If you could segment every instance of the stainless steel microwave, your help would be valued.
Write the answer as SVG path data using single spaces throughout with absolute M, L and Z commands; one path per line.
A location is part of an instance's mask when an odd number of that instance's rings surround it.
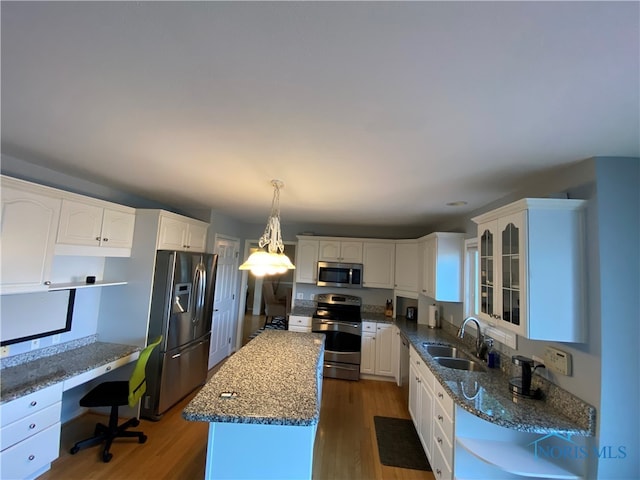
M 345 287 L 350 288 L 361 288 L 363 279 L 362 270 L 364 269 L 362 264 L 327 262 L 318 262 L 317 281 L 317 286 Z

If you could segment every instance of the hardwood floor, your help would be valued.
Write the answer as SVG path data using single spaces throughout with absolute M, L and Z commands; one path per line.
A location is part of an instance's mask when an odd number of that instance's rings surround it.
M 154 422 L 142 419 L 136 430 L 142 430 L 148 437 L 146 444 L 138 444 L 136 439 L 117 439 L 112 446 L 113 460 L 105 464 L 101 460 L 99 447 L 92 447 L 71 456 L 68 452 L 75 442 L 92 435 L 96 421 L 106 422 L 106 417 L 90 413 L 63 425 L 60 457 L 52 465 L 51 470 L 39 478 L 43 480 L 78 480 L 92 479 L 101 480 L 140 479 L 195 480 L 204 478 L 208 427 L 206 423 L 185 421 L 181 416 L 182 411 L 195 394 L 194 393 L 169 410 L 160 421 Z M 394 480 L 435 480 L 432 472 L 390 467 L 380 464 L 373 420 L 374 415 L 409 418 L 406 395 L 392 382 L 365 380 L 354 382 L 324 378 L 321 412 L 314 452 L 313 479 L 318 480 Z M 268 447 L 266 454 L 286 455 L 286 445 Z M 259 456 L 266 452 L 247 452 L 247 457 L 259 462 Z M 246 329 L 250 334 L 261 326 L 249 323 Z M 209 373 L 214 373 L 221 364 Z

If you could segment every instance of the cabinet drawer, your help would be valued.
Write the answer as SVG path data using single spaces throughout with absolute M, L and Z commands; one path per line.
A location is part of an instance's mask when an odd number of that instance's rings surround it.
M 439 445 L 434 441 L 433 456 L 432 454 L 431 464 L 433 473 L 436 480 L 451 480 L 453 476 L 452 468 L 446 460 L 442 451 Z
M 47 387 L 27 395 L 21 397 L 1 405 L 0 425 L 3 427 L 12 423 L 19 419 L 32 414 L 57 402 L 60 402 L 62 398 L 62 382 L 57 384 Z
M 311 327 L 312 321 L 312 317 L 302 316 L 290 315 L 289 320 L 289 325 L 292 326 L 296 326 Z
M 139 352 L 135 352 L 131 354 L 104 365 L 75 376 L 69 379 L 64 382 L 64 391 L 68 390 L 78 385 L 82 384 L 99 377 L 131 362 L 137 359 L 139 355 Z
M 454 430 L 453 425 L 453 417 L 448 414 L 443 406 L 440 401 L 438 401 L 436 396 L 436 400 L 434 403 L 434 424 L 440 426 L 445 437 L 449 439 L 453 439 Z
M 30 477 L 36 472 L 59 457 L 60 431 L 60 424 L 59 422 L 33 436 L 5 450 L 0 453 L 0 478 L 5 479 L 18 479 Z
M 448 435 L 450 435 L 449 429 L 446 428 L 446 423 L 444 426 L 439 422 L 434 422 L 435 425 L 433 433 L 433 437 L 434 443 L 441 451 L 443 457 L 449 466 L 453 466 L 453 449 L 452 445 L 453 441 L 453 437 Z M 451 422 L 449 422 L 448 425 L 452 426 Z
M 453 419 L 454 405 L 453 400 L 445 390 L 440 382 L 436 381 L 434 384 L 434 388 L 435 398 L 436 402 L 440 404 L 444 410 L 444 412 L 448 415 L 450 419 Z
M 36 434 L 56 423 L 60 422 L 61 406 L 61 401 L 42 409 L 33 414 L 23 418 L 3 427 L 0 431 L 0 450 L 4 450 L 31 436 Z
M 296 332 L 307 333 L 311 333 L 311 327 L 301 326 L 297 326 L 289 324 L 289 331 Z
M 362 323 L 362 332 L 368 332 L 375 333 L 376 331 L 376 323 L 374 322 L 369 322 L 365 321 L 363 322 Z

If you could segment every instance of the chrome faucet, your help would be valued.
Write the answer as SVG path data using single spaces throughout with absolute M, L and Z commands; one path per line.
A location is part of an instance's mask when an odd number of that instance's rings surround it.
M 475 323 L 477 329 L 476 348 L 476 356 L 481 359 L 485 360 L 487 350 L 487 346 L 484 339 L 479 322 L 475 317 L 469 316 L 463 322 L 457 333 L 458 338 L 463 339 L 466 325 L 470 321 Z

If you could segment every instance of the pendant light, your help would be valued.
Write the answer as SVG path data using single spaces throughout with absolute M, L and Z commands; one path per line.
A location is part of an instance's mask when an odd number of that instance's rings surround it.
M 275 180 L 270 181 L 274 188 L 274 192 L 271 210 L 264 233 L 260 238 L 258 244 L 260 248 L 267 246 L 267 250 L 256 251 L 250 255 L 246 262 L 239 267 L 240 270 L 250 270 L 256 276 L 260 276 L 277 274 L 281 274 L 290 269 L 295 269 L 295 267 L 284 253 L 284 245 L 281 232 L 280 223 L 280 214 L 279 205 L 280 189 L 284 188 L 284 184 L 281 180 Z

